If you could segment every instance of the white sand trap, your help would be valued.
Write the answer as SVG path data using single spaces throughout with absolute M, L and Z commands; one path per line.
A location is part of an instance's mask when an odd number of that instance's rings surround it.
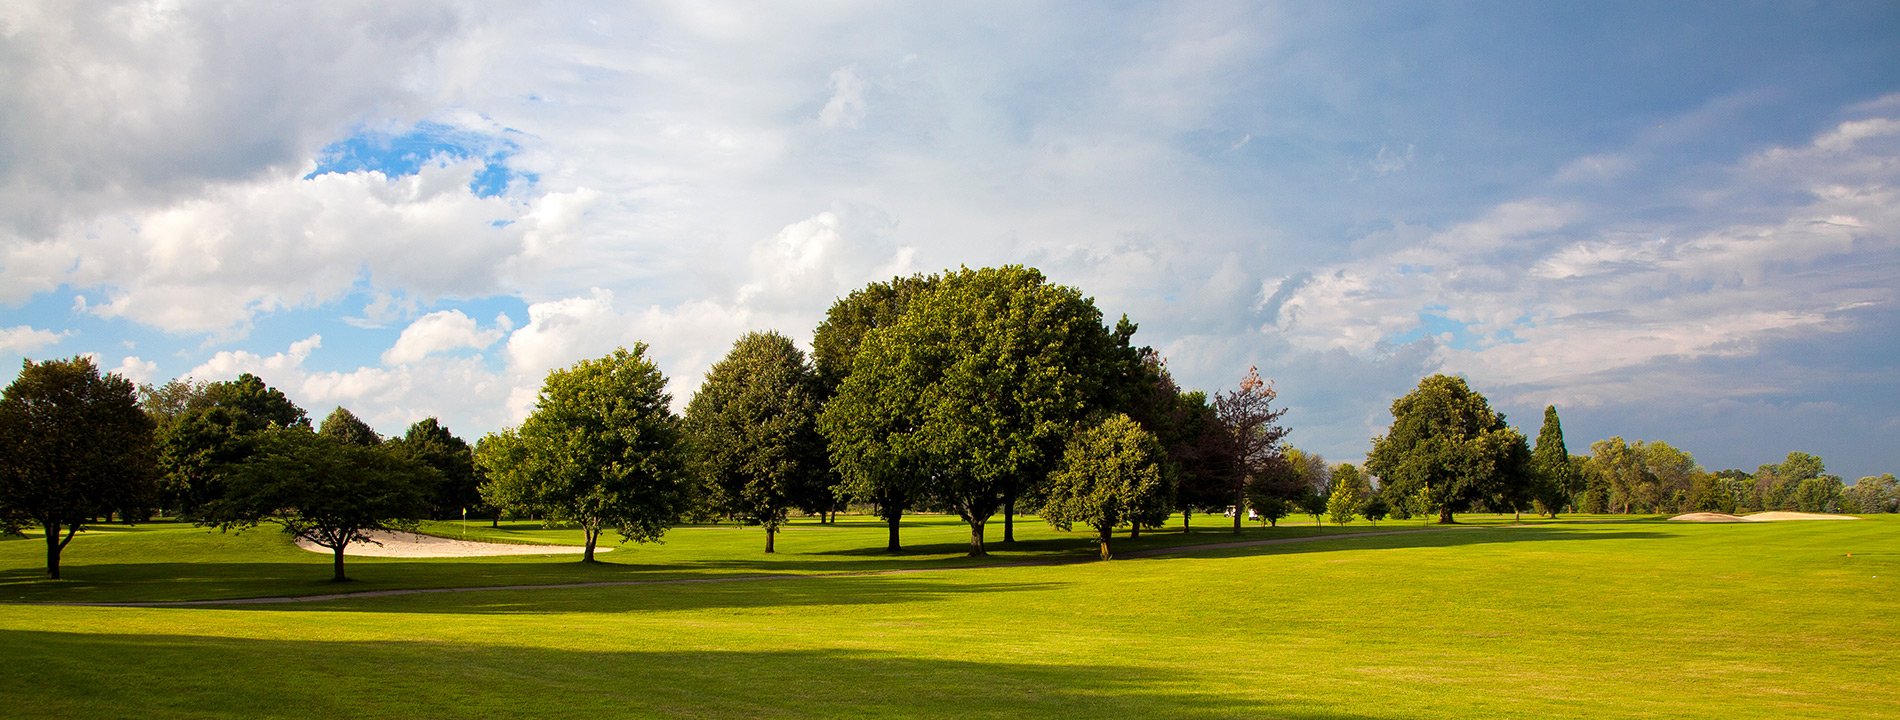
M 373 531 L 369 534 L 382 545 L 367 543 L 352 543 L 345 548 L 345 556 L 418 558 L 523 555 L 579 554 L 586 549 L 580 546 L 505 544 L 467 541 L 420 534 Z M 333 550 L 299 538 L 296 543 L 299 547 L 312 552 L 332 555 Z M 596 553 L 611 552 L 612 548 L 597 548 Z
M 1711 512 L 1695 512 L 1668 518 L 1672 521 L 1693 522 L 1750 522 L 1747 519 L 1730 514 Z
M 1723 513 L 1705 512 L 1690 513 L 1668 518 L 1672 521 L 1697 522 L 1762 522 L 1804 520 L 1856 520 L 1861 519 L 1853 516 L 1779 511 L 1753 513 L 1745 516 L 1737 516 Z

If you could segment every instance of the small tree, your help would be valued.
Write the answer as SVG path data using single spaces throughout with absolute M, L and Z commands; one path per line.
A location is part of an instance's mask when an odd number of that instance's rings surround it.
M 1322 518 L 1327 512 L 1329 499 L 1327 496 L 1314 491 L 1309 486 L 1298 496 L 1296 503 L 1303 512 L 1310 515 L 1314 520 L 1316 526 L 1323 525 Z
M 294 427 L 267 430 L 252 438 L 253 447 L 246 460 L 226 469 L 224 496 L 205 505 L 195 521 L 227 531 L 271 523 L 281 526 L 285 533 L 332 550 L 334 558 L 334 581 L 345 581 L 344 556 L 348 544 L 373 541 L 372 531 L 413 530 L 426 505 L 426 489 L 434 485 L 435 470 L 400 457 L 381 447 L 364 447 L 310 432 L 307 428 Z
M 684 463 L 678 418 L 671 413 L 663 375 L 645 355 L 647 345 L 640 343 L 630 352 L 622 348 L 598 360 L 586 360 L 547 375 L 534 412 L 520 427 L 489 435 L 476 448 L 476 463 L 488 476 L 481 493 L 495 507 L 540 514 L 549 525 L 571 521 L 581 527 L 586 542 L 582 562 L 594 562 L 594 551 L 603 529 L 614 528 L 629 542 L 657 541 L 679 516 Z
M 21 371 L 0 397 L 0 530 L 15 531 L 24 522 L 40 526 L 45 534 L 48 579 L 60 579 L 60 555 L 76 533 L 96 517 L 116 511 L 131 516 L 151 499 L 154 473 L 152 454 L 153 423 L 140 408 L 135 384 L 115 374 L 102 375 L 90 359 L 79 355 L 69 360 L 25 361 Z
M 1374 495 L 1366 504 L 1361 512 L 1376 529 L 1377 521 L 1384 519 L 1390 512 L 1390 505 L 1382 496 Z
M 1333 491 L 1327 501 L 1326 512 L 1335 523 L 1341 525 L 1349 524 L 1359 512 L 1363 497 L 1355 484 L 1336 482 Z
M 1065 453 L 1059 470 L 1050 477 L 1041 516 L 1052 526 L 1067 531 L 1077 522 L 1088 525 L 1097 531 L 1101 560 L 1111 559 L 1110 541 L 1113 528 L 1157 511 L 1164 512 L 1172 505 L 1171 485 L 1165 469 L 1166 456 L 1157 440 L 1126 415 L 1119 414 L 1073 437 Z

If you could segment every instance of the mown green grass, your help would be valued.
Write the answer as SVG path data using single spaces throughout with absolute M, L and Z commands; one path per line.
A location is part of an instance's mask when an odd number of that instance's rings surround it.
M 1186 717 L 1399 718 L 1438 717 L 1895 717 L 1900 663 L 1892 650 L 1900 601 L 1900 518 L 1859 521 L 1697 525 L 1631 520 L 1528 527 L 1485 526 L 1064 565 L 713 583 L 413 595 L 280 605 L 148 608 L 0 605 L 0 642 L 9 656 L 0 679 L 9 714 L 56 717 Z M 664 549 L 640 548 L 628 554 L 688 574 L 754 573 L 757 530 L 675 531 Z M 880 559 L 855 552 L 881 546 L 881 527 L 788 533 L 782 573 Z M 187 564 L 154 554 L 87 567 L 118 572 L 145 562 Z M 89 593 L 140 595 L 143 585 L 94 582 Z M 0 552 L 9 574 L 22 564 L 11 541 Z M 572 569 L 579 563 L 527 559 L 521 566 Z M 270 543 L 246 537 L 242 552 L 269 554 Z M 96 539 L 97 554 L 136 537 Z M 1049 532 L 1025 522 L 1025 541 Z M 1231 540 L 1211 531 L 1196 541 Z
M 58 602 L 157 601 L 311 595 L 395 589 L 655 580 L 746 575 L 869 572 L 899 569 L 953 567 L 1094 556 L 1097 551 L 1089 533 L 1054 531 L 1033 517 L 1017 523 L 1017 544 L 1003 544 L 1001 521 L 991 523 L 987 558 L 968 558 L 968 526 L 952 516 L 919 515 L 905 521 L 901 533 L 906 552 L 897 557 L 885 552 L 886 526 L 873 517 L 845 516 L 833 525 L 802 517 L 782 530 L 775 555 L 763 554 L 764 530 L 727 524 L 674 528 L 662 543 L 626 544 L 586 565 L 574 554 L 428 559 L 348 557 L 345 568 L 352 582 L 332 583 L 331 555 L 301 550 L 272 526 L 231 534 L 175 523 L 111 526 L 75 538 L 62 558 L 62 581 L 44 581 L 44 544 L 38 537 L 0 541 L 0 601 Z M 1130 542 L 1123 532 L 1115 549 L 1125 551 L 1190 544 L 1373 531 L 1364 521 L 1345 527 L 1298 522 L 1268 528 L 1249 522 L 1240 537 L 1233 536 L 1229 518 L 1196 518 L 1194 533 L 1184 535 L 1177 524 Z M 572 528 L 547 528 L 537 522 L 504 522 L 499 529 L 471 522 L 465 532 L 469 540 L 532 544 L 582 544 L 582 532 Z M 460 521 L 427 523 L 424 531 L 449 537 L 464 537 Z M 1380 529 L 1417 529 L 1419 523 L 1386 523 Z M 1474 523 L 1506 523 L 1510 519 L 1472 517 Z M 603 548 L 619 538 L 610 532 L 603 537 Z M 1217 528 L 1210 519 L 1229 523 Z

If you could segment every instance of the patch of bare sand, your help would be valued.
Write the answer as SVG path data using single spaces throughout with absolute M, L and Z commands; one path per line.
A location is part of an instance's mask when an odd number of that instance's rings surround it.
M 367 543 L 352 543 L 345 548 L 345 556 L 422 558 L 521 555 L 578 554 L 584 552 L 584 546 L 529 545 L 475 542 L 411 533 L 371 531 L 370 536 L 382 545 Z M 300 538 L 295 543 L 301 548 L 312 552 L 332 554 L 332 550 Z M 596 553 L 610 552 L 613 548 L 597 548 Z
M 1802 520 L 1859 520 L 1860 518 L 1847 515 L 1778 511 L 1769 511 L 1750 514 L 1742 517 L 1747 521 L 1756 522 Z
M 1672 521 L 1695 522 L 1749 522 L 1748 519 L 1729 514 L 1712 512 L 1695 512 L 1668 518 Z

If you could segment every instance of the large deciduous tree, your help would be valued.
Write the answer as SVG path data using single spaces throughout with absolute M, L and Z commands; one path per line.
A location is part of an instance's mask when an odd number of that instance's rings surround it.
M 817 431 L 821 386 L 806 358 L 790 339 L 773 331 L 743 335 L 724 358 L 712 366 L 687 408 L 684 426 L 691 452 L 691 466 L 702 481 L 716 488 L 724 512 L 758 522 L 766 531 L 765 553 L 775 552 L 775 535 L 801 497 L 830 496 L 829 470 L 824 439 Z
M 1213 403 L 1214 414 L 1222 432 L 1210 451 L 1225 456 L 1216 464 L 1227 471 L 1221 482 L 1222 495 L 1232 500 L 1234 515 L 1234 534 L 1241 534 L 1251 482 L 1253 494 L 1293 498 L 1298 484 L 1304 481 L 1292 472 L 1281 453 L 1282 441 L 1289 430 L 1277 423 L 1287 409 L 1271 407 L 1278 394 L 1272 384 L 1260 378 L 1256 368 L 1250 367 L 1237 389 L 1218 394 Z
M 936 287 L 941 277 L 917 274 L 908 277 L 898 276 L 886 282 L 872 283 L 837 300 L 828 310 L 826 317 L 814 331 L 811 358 L 825 400 L 833 396 L 851 372 L 854 360 L 866 335 L 875 330 L 895 325 L 916 297 Z
M 140 407 L 135 384 L 116 374 L 101 374 L 91 359 L 81 356 L 67 360 L 25 361 L 19 374 L 0 396 L 0 522 L 9 531 L 26 521 L 44 530 L 48 579 L 59 579 L 61 553 L 79 530 L 96 517 L 114 512 L 139 516 L 151 499 L 154 478 L 153 423 Z
M 1523 435 L 1506 424 L 1504 415 L 1491 409 L 1484 396 L 1471 390 L 1462 378 L 1440 374 L 1424 378 L 1414 391 L 1394 401 L 1391 410 L 1394 420 L 1387 434 L 1374 438 L 1366 468 L 1380 477 L 1387 491 L 1395 497 L 1413 496 L 1425 489 L 1424 506 L 1437 511 L 1441 523 L 1453 523 L 1453 514 L 1479 502 L 1494 502 L 1512 492 L 1513 486 L 1528 483 L 1531 452 Z
M 436 482 L 436 471 L 378 446 L 365 446 L 314 433 L 303 427 L 277 427 L 258 433 L 247 440 L 252 446 L 243 461 L 224 469 L 224 495 L 204 505 L 196 522 L 225 530 L 249 528 L 264 522 L 279 525 L 285 533 L 333 551 L 334 581 L 345 581 L 344 555 L 349 544 L 373 541 L 373 531 L 412 530 L 426 509 L 426 493 Z
M 593 562 L 599 535 L 607 528 L 615 529 L 628 541 L 645 542 L 659 539 L 680 514 L 684 460 L 679 419 L 671 413 L 663 374 L 645 355 L 647 346 L 641 342 L 630 352 L 622 347 L 605 357 L 549 372 L 532 414 L 520 427 L 488 435 L 476 448 L 476 461 L 487 477 L 482 496 L 497 507 L 542 515 L 547 523 L 573 522 L 583 530 L 586 543 L 582 562 Z
M 1059 470 L 1050 476 L 1045 492 L 1041 515 L 1050 525 L 1066 531 L 1079 522 L 1095 529 L 1102 560 L 1112 558 L 1110 543 L 1113 529 L 1122 524 L 1134 524 L 1170 510 L 1172 503 L 1172 485 L 1164 451 L 1159 441 L 1128 416 L 1121 413 L 1076 434 L 1066 448 Z
M 203 504 L 222 496 L 222 482 L 218 476 L 219 467 L 244 460 L 251 436 L 270 427 L 309 427 L 305 413 L 282 393 L 248 372 L 233 381 L 204 383 L 175 379 L 159 387 L 146 386 L 143 407 L 159 423 L 156 435 L 160 498 L 165 507 L 183 516 L 195 513 Z
M 894 419 L 877 411 L 895 406 L 887 404 L 894 398 L 876 397 L 884 390 L 870 386 L 858 388 L 858 394 L 845 402 L 839 412 L 822 415 L 818 426 L 826 438 L 833 469 L 841 476 L 833 489 L 839 500 L 870 503 L 888 526 L 888 552 L 901 552 L 900 525 L 903 515 L 925 496 L 929 472 L 915 463 L 916 458 L 900 453 L 888 443 Z M 868 285 L 836 301 L 814 333 L 812 359 L 827 408 L 832 404 L 853 368 L 866 336 L 877 330 L 894 326 L 917 296 L 936 287 L 941 277 L 914 275 Z M 883 353 L 873 364 L 889 361 L 889 346 L 879 345 L 876 352 Z
M 1054 469 L 1070 427 L 1094 409 L 1105 405 L 1131 354 L 1102 323 L 1100 311 L 1075 289 L 1048 284 L 1039 272 L 1016 265 L 998 269 L 962 270 L 945 275 L 935 289 L 916 295 L 895 325 L 866 332 L 848 375 L 825 410 L 823 423 L 835 459 L 856 484 L 890 478 L 895 473 L 920 473 L 935 500 L 958 514 L 970 526 L 970 555 L 984 555 L 984 526 L 995 512 L 1005 509 L 1026 486 Z

